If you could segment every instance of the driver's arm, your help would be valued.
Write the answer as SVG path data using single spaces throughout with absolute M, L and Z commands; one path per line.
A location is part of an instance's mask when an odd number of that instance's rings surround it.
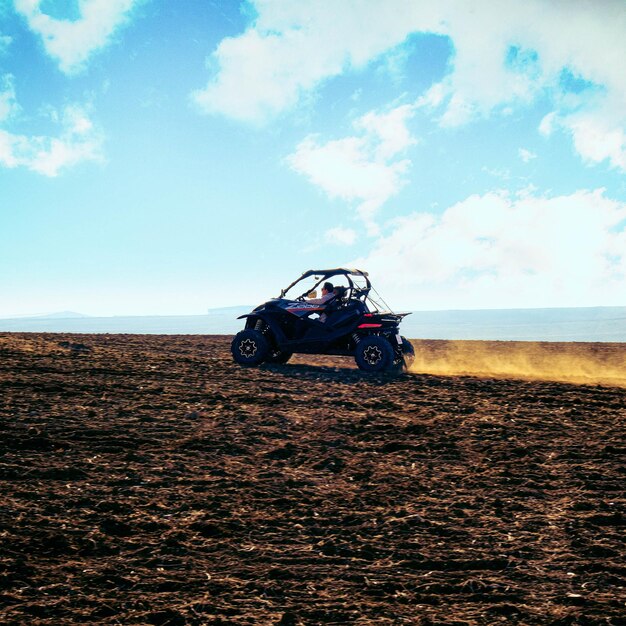
M 307 300 L 307 303 L 324 305 L 328 303 L 329 301 L 335 297 L 335 293 L 329 293 L 324 296 L 317 298 Z

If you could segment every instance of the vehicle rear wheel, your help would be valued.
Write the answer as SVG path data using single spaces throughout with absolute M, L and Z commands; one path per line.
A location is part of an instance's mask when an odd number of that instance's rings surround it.
M 235 361 L 241 365 L 248 366 L 256 366 L 263 362 L 268 356 L 270 349 L 267 339 L 259 332 L 251 329 L 247 329 L 237 333 L 231 344 L 231 352 Z
M 382 337 L 374 335 L 364 338 L 357 344 L 355 352 L 355 361 L 360 369 L 369 372 L 381 372 L 386 370 L 392 365 L 394 358 L 394 352 L 392 347 L 388 341 Z
M 275 350 L 271 350 L 265 360 L 268 363 L 283 364 L 288 362 L 294 353 L 283 351 L 277 349 Z

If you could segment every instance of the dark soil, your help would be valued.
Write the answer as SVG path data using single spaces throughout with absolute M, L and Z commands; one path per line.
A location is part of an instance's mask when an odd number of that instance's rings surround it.
M 488 625 L 497 624 L 626 625 L 626 565 L 624 561 L 626 388 L 546 382 L 409 374 L 391 377 L 361 374 L 349 359 L 299 358 L 286 365 L 246 369 L 231 363 L 228 337 L 0 334 L 0 624 L 277 624 L 349 624 Z

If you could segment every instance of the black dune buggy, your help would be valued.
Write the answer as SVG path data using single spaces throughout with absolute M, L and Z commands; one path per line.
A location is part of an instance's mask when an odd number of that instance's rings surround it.
M 373 288 L 366 272 L 354 269 L 337 268 L 325 270 L 309 270 L 280 292 L 280 296 L 257 307 L 250 313 L 237 318 L 246 320 L 245 329 L 237 334 L 231 344 L 233 359 L 241 365 L 254 366 L 264 363 L 286 363 L 294 353 L 354 356 L 359 368 L 373 373 L 408 367 L 414 358 L 414 351 L 410 342 L 399 334 L 399 323 L 409 313 L 393 313 L 379 297 L 380 302 L 370 295 Z M 322 304 L 312 302 L 319 287 L 328 282 L 333 282 L 335 297 Z

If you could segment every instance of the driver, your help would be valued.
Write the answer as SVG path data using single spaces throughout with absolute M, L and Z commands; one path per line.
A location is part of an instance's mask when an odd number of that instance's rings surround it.
M 322 305 L 326 304 L 335 297 L 334 288 L 332 282 L 325 282 L 322 288 L 322 295 L 320 298 L 316 298 L 308 299 L 307 302 L 311 304 L 318 304 Z
M 322 296 L 319 298 L 308 299 L 307 302 L 313 304 L 326 305 L 335 298 L 337 297 L 337 294 L 332 283 L 327 281 L 322 287 Z M 327 318 L 325 311 L 320 315 L 319 320 L 321 323 L 325 322 Z

